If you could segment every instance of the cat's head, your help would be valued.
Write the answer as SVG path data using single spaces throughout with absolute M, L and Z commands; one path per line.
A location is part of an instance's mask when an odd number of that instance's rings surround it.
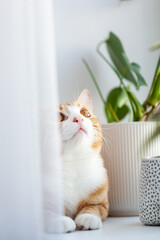
M 77 100 L 74 102 L 64 104 L 60 104 L 59 109 L 60 133 L 61 131 L 62 144 L 64 148 L 81 148 L 81 149 L 90 147 L 96 151 L 100 151 L 102 142 L 102 138 L 101 127 L 99 121 L 92 111 L 92 102 L 90 92 L 86 89 L 84 89 Z

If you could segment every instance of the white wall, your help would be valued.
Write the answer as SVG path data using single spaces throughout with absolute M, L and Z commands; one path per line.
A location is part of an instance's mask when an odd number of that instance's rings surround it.
M 159 25 L 160 21 L 160 0 L 133 0 L 122 2 L 115 0 L 54 0 L 55 3 L 57 58 L 58 68 L 59 85 L 60 101 L 63 102 L 73 100 L 83 88 L 89 88 L 93 97 L 94 108 L 95 112 L 103 123 L 106 122 L 102 104 L 94 85 L 83 64 L 81 58 L 85 58 L 91 65 L 98 80 L 105 97 L 110 89 L 119 84 L 119 81 L 111 70 L 95 52 L 95 47 L 99 41 L 105 39 L 108 35 L 109 31 L 113 31 L 121 38 L 128 56 L 130 60 L 139 63 L 142 67 L 142 72 L 149 86 L 151 83 L 159 52 L 151 52 L 147 49 L 151 44 L 160 39 L 160 29 Z M 144 87 L 138 94 L 141 101 L 145 99 L 148 90 Z

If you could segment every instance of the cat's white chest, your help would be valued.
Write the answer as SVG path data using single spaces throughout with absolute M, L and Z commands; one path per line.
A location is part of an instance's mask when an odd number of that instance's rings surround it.
M 78 203 L 82 200 L 88 197 L 89 194 L 94 191 L 104 183 L 106 174 L 105 170 L 103 166 L 101 157 L 97 154 L 92 152 L 80 153 L 75 153 L 71 152 L 73 153 L 67 153 L 63 155 L 63 192 L 64 206 L 72 217 L 76 212 Z

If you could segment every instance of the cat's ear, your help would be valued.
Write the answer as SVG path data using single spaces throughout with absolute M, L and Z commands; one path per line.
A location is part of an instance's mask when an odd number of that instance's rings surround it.
M 92 101 L 90 93 L 88 89 L 84 89 L 81 93 L 78 99 L 77 100 L 78 102 L 83 104 L 83 105 L 87 107 L 91 110 L 92 110 Z

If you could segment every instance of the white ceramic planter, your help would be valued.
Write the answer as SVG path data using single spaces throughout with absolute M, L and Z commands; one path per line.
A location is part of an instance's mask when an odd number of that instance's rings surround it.
M 145 144 L 152 136 L 156 128 L 159 123 L 153 122 L 135 122 L 131 123 L 114 123 L 102 125 L 103 134 L 105 138 L 105 141 L 103 141 L 102 154 L 104 161 L 106 167 L 108 171 L 110 186 L 109 194 L 110 204 L 110 216 L 129 216 L 138 215 L 139 209 L 139 187 L 140 171 L 141 159 L 147 156 L 153 156 L 160 155 L 160 136 L 157 138 L 152 140 L 149 144 Z

